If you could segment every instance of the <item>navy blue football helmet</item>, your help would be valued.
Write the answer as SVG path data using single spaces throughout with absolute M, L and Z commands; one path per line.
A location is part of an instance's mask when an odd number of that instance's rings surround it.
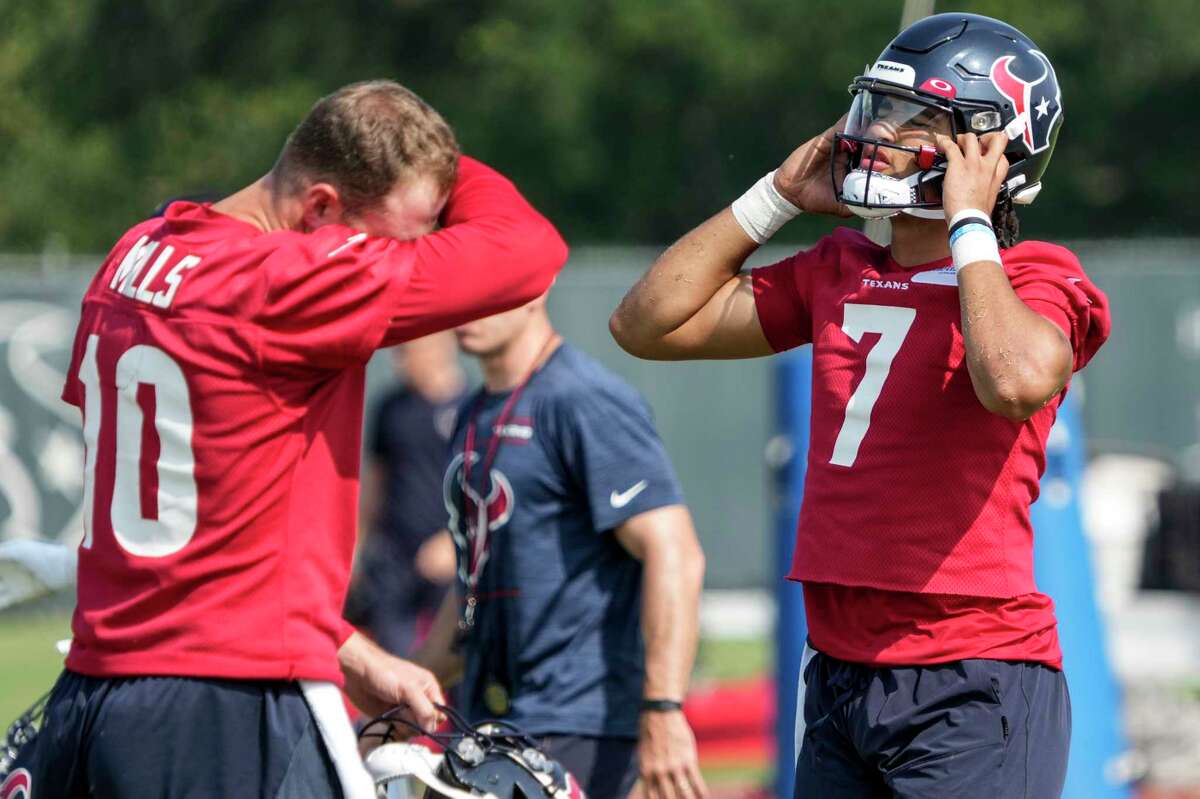
M 450 707 L 438 706 L 450 723 L 450 729 L 443 732 L 425 731 L 405 720 L 402 708 L 397 708 L 374 719 L 360 732 L 360 738 L 377 738 L 383 743 L 366 757 L 365 764 L 377 785 L 387 790 L 387 795 L 412 795 L 410 788 L 392 792 L 400 783 L 414 781 L 422 799 L 587 799 L 577 781 L 563 766 L 540 750 L 536 741 L 511 724 L 495 721 L 472 725 Z M 429 738 L 444 749 L 441 755 L 418 743 L 393 742 L 397 725 Z
M 844 131 L 835 135 L 833 182 L 839 200 L 860 216 L 879 219 L 902 212 L 926 218 L 943 218 L 940 190 L 947 160 L 934 147 L 934 133 L 949 134 L 1003 132 L 1010 138 L 1005 154 L 1010 166 L 997 201 L 1027 204 L 1037 196 L 1063 120 L 1061 92 L 1050 60 L 1029 38 L 1010 25 L 985 16 L 955 12 L 926 17 L 904 30 L 886 47 L 872 66 L 849 87 L 853 100 Z

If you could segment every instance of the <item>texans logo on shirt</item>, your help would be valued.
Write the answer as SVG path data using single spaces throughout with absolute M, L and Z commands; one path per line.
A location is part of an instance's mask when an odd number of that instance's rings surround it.
M 515 504 L 515 496 L 510 482 L 502 471 L 492 468 L 484 486 L 484 478 L 479 472 L 481 455 L 474 451 L 466 453 L 471 465 L 471 485 L 466 483 L 463 453 L 456 454 L 446 472 L 443 484 L 443 498 L 449 517 L 448 528 L 460 552 L 478 552 L 478 566 L 482 567 L 488 556 L 490 536 L 505 525 L 511 517 Z M 460 560 L 460 571 L 465 580 L 468 557 Z
M 0 786 L 0 799 L 32 799 L 32 778 L 29 771 L 22 768 L 11 773 Z

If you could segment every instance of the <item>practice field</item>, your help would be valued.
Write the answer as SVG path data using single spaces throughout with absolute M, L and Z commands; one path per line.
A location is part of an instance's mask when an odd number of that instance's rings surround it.
M 65 613 L 0 614 L 0 726 L 5 725 L 49 688 L 61 669 L 63 659 L 55 647 L 57 641 L 70 637 L 70 616 Z M 697 678 L 704 680 L 740 680 L 763 674 L 770 668 L 770 650 L 765 641 L 756 639 L 734 640 L 706 640 L 702 642 L 697 660 Z
M 55 647 L 56 642 L 70 636 L 70 616 L 61 612 L 32 615 L 0 614 L 0 732 L 41 695 L 49 690 L 61 670 L 63 657 Z

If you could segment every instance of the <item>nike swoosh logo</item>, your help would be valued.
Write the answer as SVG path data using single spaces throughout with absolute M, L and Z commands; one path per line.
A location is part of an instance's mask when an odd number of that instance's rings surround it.
M 369 234 L 363 233 L 359 233 L 349 237 L 346 242 L 331 251 L 327 256 L 327 258 L 331 258 L 348 248 L 367 239 Z
M 612 491 L 610 495 L 610 503 L 613 508 L 621 508 L 625 506 L 641 493 L 648 485 L 648 481 L 643 479 L 632 486 L 628 489 L 622 492 Z

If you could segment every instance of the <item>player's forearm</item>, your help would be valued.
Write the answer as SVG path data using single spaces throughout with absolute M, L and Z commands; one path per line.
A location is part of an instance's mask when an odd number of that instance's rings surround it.
M 371 659 L 379 648 L 372 641 L 361 633 L 355 630 L 344 640 L 338 650 L 339 665 L 343 673 L 349 678 L 362 675 L 368 670 Z
M 458 633 L 459 597 L 457 590 L 452 587 L 448 591 L 425 641 L 412 657 L 412 661 L 432 672 L 442 686 L 447 687 L 454 685 L 461 679 L 465 665 L 463 656 L 457 651 L 456 642 Z
M 452 240 L 450 244 L 463 244 L 463 250 L 455 260 L 458 272 L 472 272 L 474 281 L 492 285 L 493 292 L 478 291 L 482 294 L 500 292 L 503 297 L 493 300 L 499 304 L 521 304 L 538 296 L 547 289 L 567 257 L 567 246 L 553 224 L 530 204 L 510 180 L 483 163 L 465 156 L 460 159 L 460 178 L 449 199 L 444 214 L 445 227 L 434 236 Z
M 1070 376 L 1071 362 L 1070 346 L 1061 330 L 1047 319 L 1029 308 L 1014 292 L 1002 267 L 989 261 L 967 265 L 959 274 L 960 305 L 967 367 L 977 396 L 988 410 L 1014 420 L 1026 420 L 1059 393 Z
M 522 196 L 512 182 L 488 166 L 464 156 L 460 162 L 460 173 L 443 215 L 444 228 L 411 242 L 413 270 L 384 342 L 384 346 L 453 327 L 526 304 L 547 291 L 567 259 L 568 247 L 554 226 Z
M 643 557 L 643 577 L 642 626 L 646 655 L 643 697 L 656 699 L 682 699 L 686 693 L 698 645 L 699 603 L 704 571 L 704 556 L 692 535 L 663 538 L 648 546 Z
M 730 210 L 726 208 L 681 238 L 658 258 L 645 275 L 627 293 L 610 319 L 610 331 L 619 345 L 633 355 L 646 358 L 671 357 L 663 351 L 664 340 L 696 315 L 740 270 L 745 260 L 758 246 L 741 228 Z

